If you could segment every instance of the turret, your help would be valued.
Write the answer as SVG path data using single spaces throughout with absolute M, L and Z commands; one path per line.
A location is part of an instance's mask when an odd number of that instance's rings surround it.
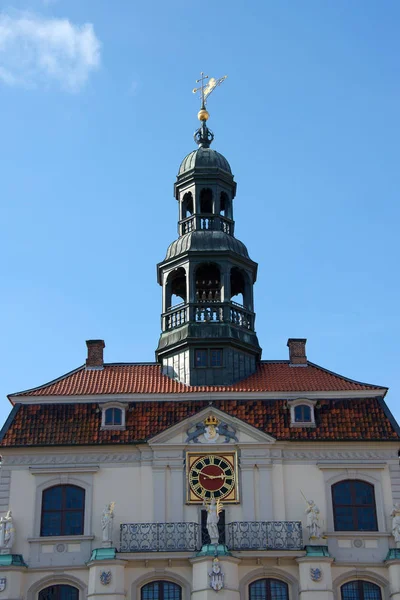
M 156 355 L 165 374 L 189 385 L 228 385 L 253 373 L 262 353 L 255 332 L 255 317 L 253 301 L 253 286 L 256 280 L 257 264 L 251 260 L 244 244 L 234 237 L 233 201 L 236 193 L 236 186 L 229 163 L 223 155 L 210 148 L 214 136 L 207 126 L 208 113 L 203 101 L 199 116 L 201 126 L 194 135 L 198 148 L 185 157 L 180 166 L 175 187 L 175 196 L 179 206 L 178 237 L 169 247 L 165 259 L 158 266 L 158 282 L 163 287 L 162 330 Z

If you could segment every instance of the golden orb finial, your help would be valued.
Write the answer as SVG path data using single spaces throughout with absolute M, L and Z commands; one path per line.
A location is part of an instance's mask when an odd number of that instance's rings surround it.
M 198 119 L 203 122 L 207 121 L 209 118 L 209 113 L 203 106 L 198 113 Z

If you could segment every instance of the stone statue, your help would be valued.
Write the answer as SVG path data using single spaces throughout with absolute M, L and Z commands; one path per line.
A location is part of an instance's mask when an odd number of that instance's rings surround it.
M 211 544 L 218 545 L 219 541 L 219 533 L 218 529 L 219 515 L 222 509 L 222 504 L 219 500 L 217 503 L 213 497 L 208 505 L 204 500 L 203 505 L 207 512 L 207 530 L 211 540 Z
M 114 514 L 114 509 L 115 503 L 111 502 L 110 504 L 106 505 L 103 511 L 101 518 L 102 533 L 103 543 L 104 544 L 108 545 L 112 543 L 112 533 Z
M 313 500 L 306 500 L 307 506 L 305 512 L 307 516 L 307 527 L 309 531 L 309 535 L 310 539 L 320 539 L 320 533 L 319 516 L 320 512 Z
M 12 547 L 14 543 L 15 537 L 15 528 L 13 524 L 12 510 L 9 510 L 6 515 L 0 518 L 0 548 L 2 553 L 11 554 Z
M 393 509 L 390 516 L 392 517 L 392 534 L 394 538 L 396 545 L 396 547 L 400 547 L 400 503 L 395 503 L 393 507 Z

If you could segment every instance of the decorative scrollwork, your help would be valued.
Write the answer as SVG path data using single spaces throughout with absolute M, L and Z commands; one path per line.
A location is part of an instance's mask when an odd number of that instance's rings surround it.
M 122 524 L 120 531 L 120 552 L 154 552 L 195 551 L 199 549 L 200 539 L 200 528 L 197 523 L 189 522 L 178 522 L 174 523 L 138 523 Z

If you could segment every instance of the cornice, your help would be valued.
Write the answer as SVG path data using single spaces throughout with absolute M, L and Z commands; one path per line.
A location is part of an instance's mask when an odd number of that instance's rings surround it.
M 81 454 L 50 454 L 47 452 L 44 454 L 27 454 L 3 455 L 3 460 L 2 464 L 3 468 L 10 466 L 29 466 L 42 465 L 46 466 L 42 473 L 51 471 L 51 467 L 64 466 L 68 469 L 82 472 L 82 469 L 87 472 L 88 467 L 97 470 L 96 465 L 103 463 L 118 464 L 140 462 L 140 455 L 136 453 L 135 454 L 127 453 L 120 454 L 100 453 L 87 453 L 83 451 Z
M 13 403 L 29 404 L 88 403 L 124 402 L 173 401 L 183 402 L 197 400 L 246 400 L 268 400 L 275 399 L 296 400 L 300 398 L 306 398 L 310 400 L 327 399 L 352 399 L 382 397 L 387 389 L 377 388 L 376 389 L 337 391 L 310 391 L 276 392 L 264 391 L 256 392 L 252 391 L 246 392 L 192 392 L 188 394 L 180 393 L 143 393 L 121 394 L 99 394 L 64 396 L 39 396 L 12 396 Z

